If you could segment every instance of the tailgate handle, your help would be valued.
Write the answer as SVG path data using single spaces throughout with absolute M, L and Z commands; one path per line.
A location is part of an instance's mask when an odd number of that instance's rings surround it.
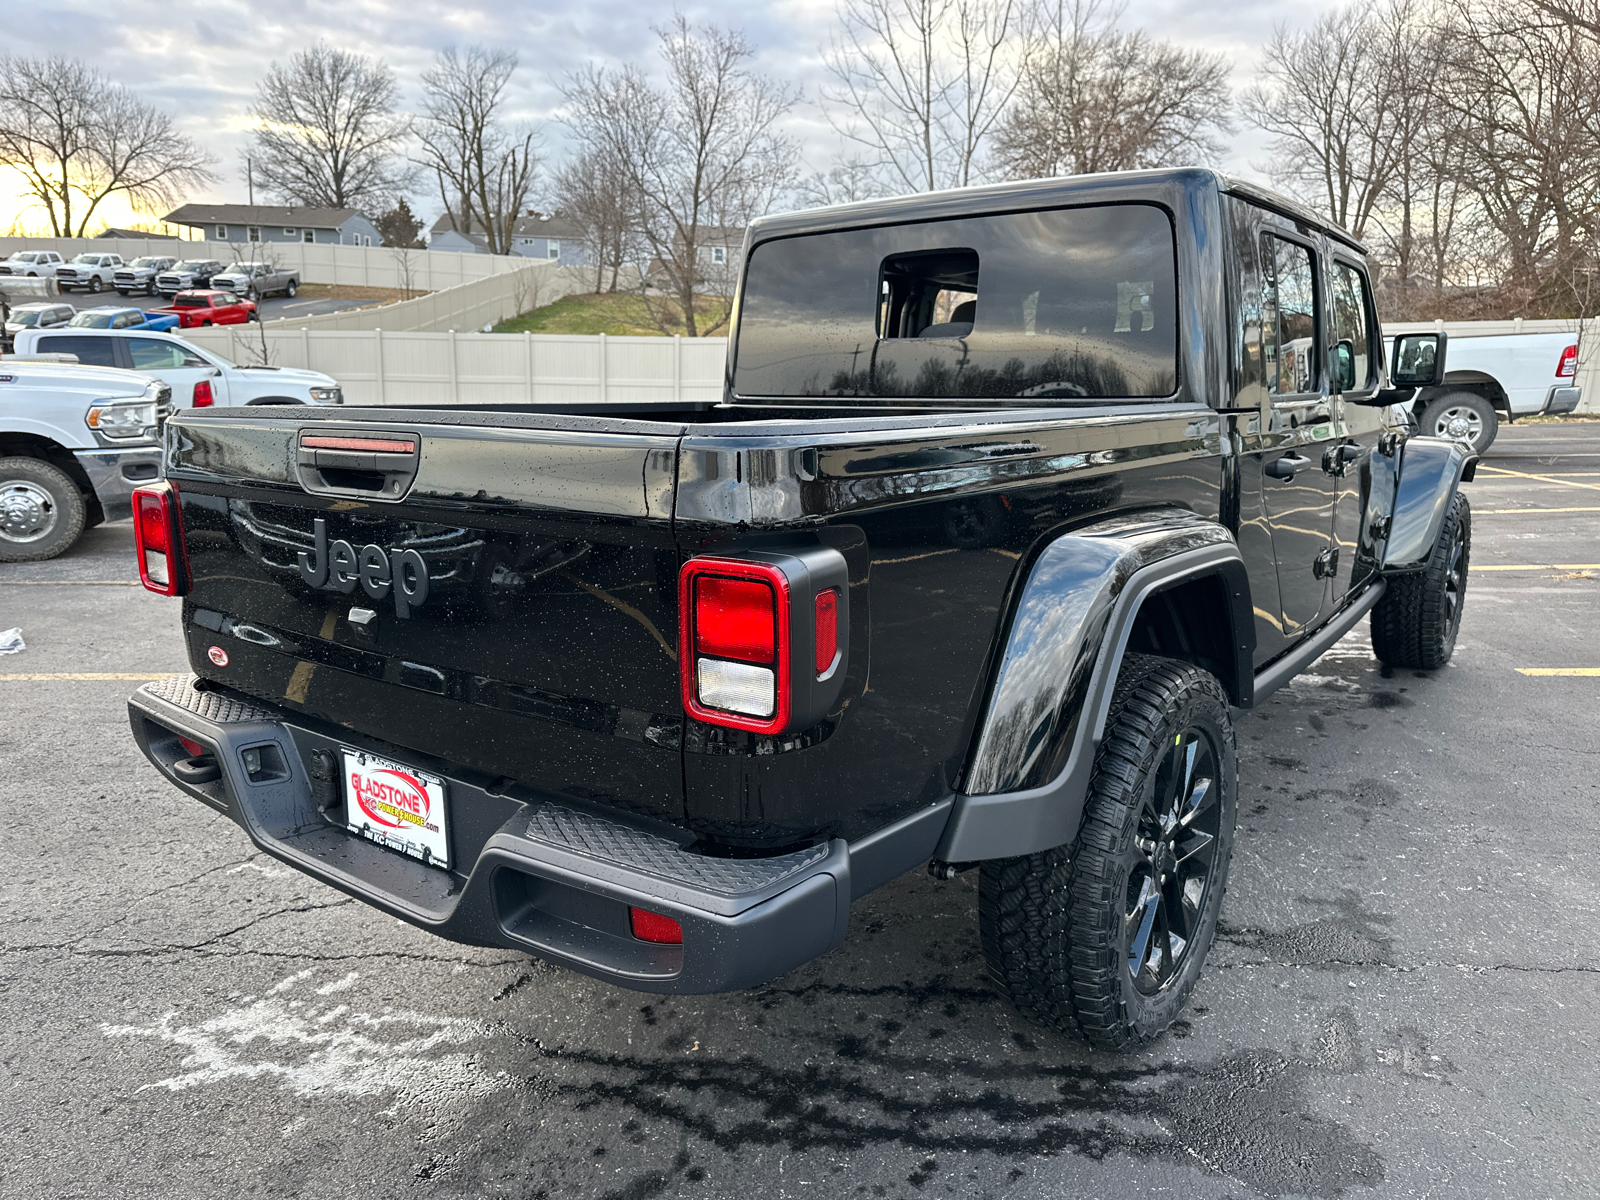
M 406 494 L 417 473 L 420 456 L 420 437 L 412 432 L 318 430 L 302 430 L 297 443 L 296 464 L 301 485 L 309 493 L 398 501 Z

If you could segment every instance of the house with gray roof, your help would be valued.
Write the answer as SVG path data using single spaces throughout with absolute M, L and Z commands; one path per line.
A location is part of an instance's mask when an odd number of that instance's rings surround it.
M 222 204 L 185 204 L 162 218 L 167 222 L 201 230 L 206 241 L 235 244 L 258 242 L 291 242 L 369 246 L 382 245 L 382 236 L 370 220 L 358 210 L 347 208 L 316 208 L 289 206 Z
M 532 211 L 516 220 L 512 236 L 512 252 L 525 257 L 553 262 L 563 266 L 592 266 L 592 259 L 583 241 L 583 230 L 576 222 L 564 216 Z M 454 214 L 446 212 L 429 229 L 428 249 L 469 253 L 487 253 L 487 239 L 475 221 L 467 231 L 462 229 Z

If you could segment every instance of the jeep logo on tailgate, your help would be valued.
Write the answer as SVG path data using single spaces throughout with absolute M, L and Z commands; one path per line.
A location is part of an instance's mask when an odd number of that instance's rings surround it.
M 353 593 L 358 583 L 371 599 L 382 600 L 392 592 L 397 616 L 403 619 L 426 602 L 429 592 L 429 579 L 425 560 L 416 550 L 386 550 L 374 543 L 357 549 L 349 542 L 340 538 L 329 545 L 325 518 L 314 520 L 314 551 L 297 553 L 300 576 L 310 587 L 349 594 Z

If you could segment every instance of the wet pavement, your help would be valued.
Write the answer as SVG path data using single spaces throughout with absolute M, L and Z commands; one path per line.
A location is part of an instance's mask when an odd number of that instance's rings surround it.
M 122 701 L 137 682 L 62 675 L 183 671 L 175 605 L 134 588 L 127 524 L 94 530 L 69 557 L 36 566 L 0 566 L 0 628 L 22 625 L 29 649 L 0 659 L 0 674 L 49 674 L 49 680 L 0 680 L 0 755 L 9 834 L 1 839 L 0 1196 L 651 1197 L 1595 1196 L 1600 1168 L 1600 905 L 1593 886 L 1600 678 L 1520 673 L 1600 666 L 1600 422 L 1506 428 L 1473 484 L 1475 550 L 1463 631 L 1453 663 L 1436 673 L 1385 670 L 1371 658 L 1364 625 L 1262 708 L 1240 716 L 1241 822 L 1221 934 L 1184 1020 L 1158 1045 L 1127 1058 L 1100 1054 L 1021 1019 L 987 984 L 978 947 L 974 874 L 943 884 L 912 873 L 857 905 L 846 944 L 832 954 L 752 993 L 679 999 L 636 995 L 508 953 L 443 944 L 254 853 L 240 830 L 165 786 L 132 746 Z

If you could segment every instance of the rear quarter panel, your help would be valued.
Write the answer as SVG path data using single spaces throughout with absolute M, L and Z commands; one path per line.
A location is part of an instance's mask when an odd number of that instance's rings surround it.
M 1014 590 L 1042 547 L 1061 534 L 1119 512 L 1170 507 L 1217 519 L 1220 493 L 1221 418 L 1197 405 L 1157 404 L 1073 414 L 1012 413 L 973 425 L 904 436 L 872 432 L 819 436 L 808 445 L 792 440 L 686 437 L 679 461 L 678 539 L 684 554 L 736 552 L 739 547 L 819 540 L 842 551 L 850 565 L 850 672 L 838 710 L 816 729 L 787 743 L 687 721 L 685 732 L 686 815 L 691 825 L 724 841 L 772 844 L 828 835 L 855 839 L 958 790 L 996 657 L 1005 640 Z

